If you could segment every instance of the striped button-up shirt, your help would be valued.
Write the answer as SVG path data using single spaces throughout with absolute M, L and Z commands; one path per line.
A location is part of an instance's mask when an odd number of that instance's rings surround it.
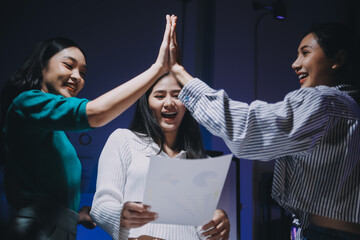
M 276 159 L 272 191 L 272 197 L 282 206 L 301 217 L 303 227 L 307 226 L 306 217 L 308 213 L 360 224 L 360 107 L 350 95 L 357 93 L 345 85 L 334 87 L 320 86 L 313 88 L 304 88 L 291 92 L 285 96 L 284 100 L 276 103 L 268 103 L 258 100 L 248 104 L 230 99 L 223 90 L 214 90 L 198 79 L 194 79 L 183 88 L 179 97 L 197 121 L 204 126 L 213 134 L 222 138 L 233 153 L 240 158 L 256 160 L 269 160 Z

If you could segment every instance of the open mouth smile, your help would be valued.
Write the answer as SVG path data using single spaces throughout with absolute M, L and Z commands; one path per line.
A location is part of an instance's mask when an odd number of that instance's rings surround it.
M 177 113 L 178 112 L 165 112 L 161 113 L 161 116 L 166 119 L 174 119 L 176 117 Z
M 75 84 L 67 82 L 68 83 L 65 83 L 66 88 L 72 92 L 75 92 L 77 87 L 76 86 Z
M 300 74 L 298 76 L 300 80 L 300 83 L 302 83 L 306 80 L 309 75 L 310 74 L 304 73 Z

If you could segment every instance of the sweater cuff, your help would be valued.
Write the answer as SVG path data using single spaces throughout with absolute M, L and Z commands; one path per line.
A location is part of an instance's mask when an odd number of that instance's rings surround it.
M 117 239 L 122 240 L 126 240 L 128 239 L 130 234 L 130 230 L 129 229 L 120 227 L 119 236 L 119 238 Z
M 84 99 L 84 101 L 80 104 L 79 109 L 79 118 L 77 124 L 78 128 L 86 130 L 95 129 L 95 128 L 90 126 L 87 115 L 86 110 L 86 106 L 89 101 Z
M 121 221 L 120 223 L 122 209 L 123 205 L 121 203 L 121 206 L 109 206 L 101 208 L 96 208 L 96 206 L 93 206 L 90 212 L 90 217 L 114 239 L 112 240 L 127 240 L 130 233 L 128 229 L 120 227 Z

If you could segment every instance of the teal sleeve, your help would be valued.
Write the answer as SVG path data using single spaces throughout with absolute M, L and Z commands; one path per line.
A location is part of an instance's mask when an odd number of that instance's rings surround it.
M 92 128 L 89 124 L 86 113 L 86 105 L 90 100 L 72 97 L 66 98 L 60 95 L 56 95 L 36 90 L 30 90 L 22 93 L 14 99 L 13 103 L 9 111 L 9 119 L 13 119 L 15 121 L 24 121 L 23 126 L 31 126 L 32 129 L 36 128 L 40 129 L 70 131 L 78 131 L 92 129 Z M 11 117 L 12 113 L 15 116 Z

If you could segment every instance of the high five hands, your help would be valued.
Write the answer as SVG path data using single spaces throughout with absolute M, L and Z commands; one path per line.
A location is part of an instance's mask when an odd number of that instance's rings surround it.
M 177 80 L 182 87 L 194 78 L 187 73 L 181 64 L 180 57 L 180 51 L 177 40 L 176 31 L 176 25 L 177 17 L 174 15 L 166 15 L 166 20 L 167 22 L 163 38 L 158 57 L 155 63 L 157 65 L 163 70 L 163 74 L 170 72 Z

